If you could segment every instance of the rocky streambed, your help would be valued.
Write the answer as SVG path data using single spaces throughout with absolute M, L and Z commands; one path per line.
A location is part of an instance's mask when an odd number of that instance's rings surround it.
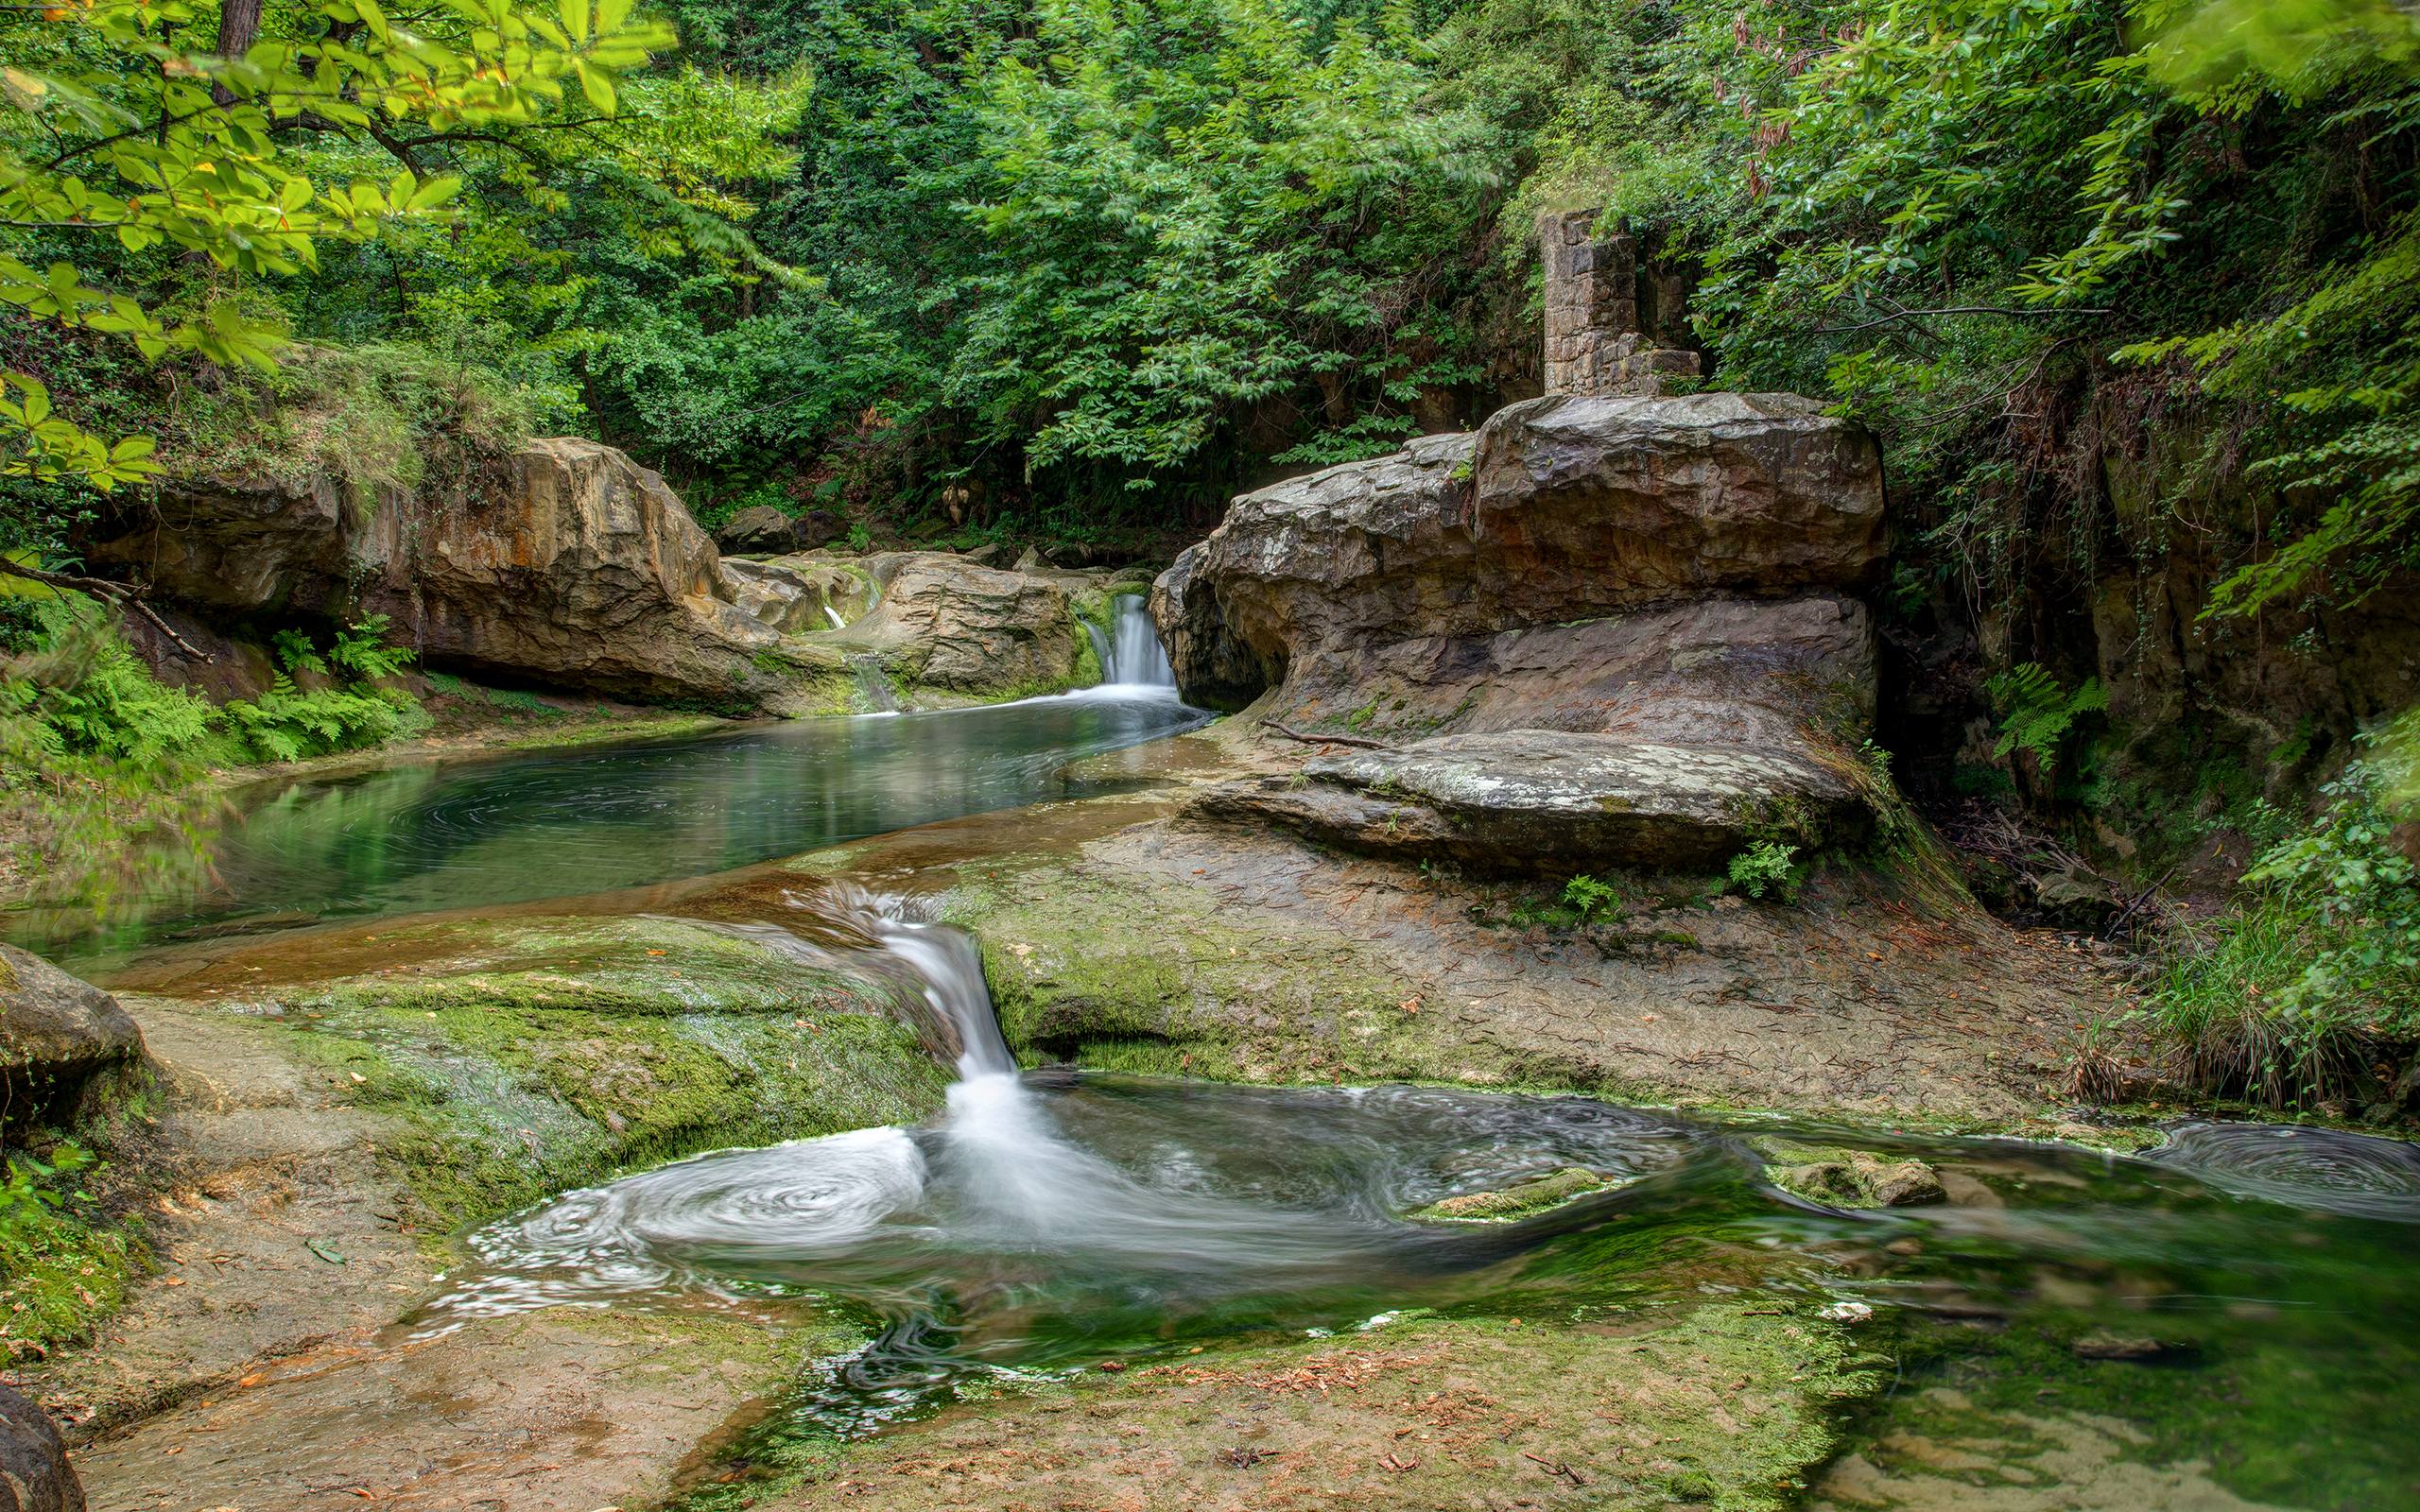
M 2394 1143 L 2213 1125 L 2171 1131 L 2072 1107 L 2062 1085 L 2076 1026 L 2117 990 L 2068 940 L 2003 925 L 1969 900 L 1870 742 L 1878 685 L 1866 591 L 1882 558 L 1884 490 L 1870 440 L 1787 396 L 1541 400 L 1456 437 L 1251 493 L 1151 591 L 1176 686 L 744 731 L 302 787 L 258 807 L 223 848 L 217 895 L 66 945 L 114 1001 L 11 954 L 12 990 L 77 1005 L 101 1054 L 40 1050 L 44 1110 L 105 1154 L 95 1205 L 140 1218 L 147 1253 L 82 1348 L 11 1333 L 12 1377 L 66 1426 L 96 1507 L 1054 1506 L 2374 1507 L 2420 1502 L 2399 1425 L 2415 1403 L 2409 1252 L 2420 1168 Z M 795 556 L 714 566 L 718 608 L 897 691 L 1098 678 L 1106 659 L 1077 602 L 1112 585 L 919 558 L 836 565 Z M 1240 711 L 1205 730 L 1176 695 Z

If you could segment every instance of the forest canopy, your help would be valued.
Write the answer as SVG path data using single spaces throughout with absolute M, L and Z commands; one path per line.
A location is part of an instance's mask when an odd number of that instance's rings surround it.
M 9 548 L 61 561 L 100 492 L 170 470 L 334 470 L 359 487 L 407 481 L 439 437 L 498 443 L 537 430 L 597 434 L 666 472 L 709 522 L 746 503 L 833 507 L 890 524 L 1085 535 L 1119 526 L 1198 527 L 1235 489 L 1279 468 L 1376 455 L 1409 434 L 1468 423 L 1536 385 L 1534 215 L 1600 205 L 1687 273 L 1714 385 L 1815 393 L 1881 428 L 1940 588 L 1982 607 L 2061 554 L 2151 550 L 2212 497 L 2268 504 L 2214 610 L 2362 591 L 2409 560 L 2420 483 L 2417 22 L 2387 0 L 683 0 L 636 12 L 623 0 L 458 0 L 383 10 L 372 0 L 102 0 L 0 12 L 7 107 L 0 111 L 0 457 Z M 2073 473 L 2110 405 L 2194 416 L 2207 452 L 2150 517 L 2113 524 Z

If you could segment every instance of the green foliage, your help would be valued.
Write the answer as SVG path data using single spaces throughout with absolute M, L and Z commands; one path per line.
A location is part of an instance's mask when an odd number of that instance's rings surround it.
M 2380 1053 L 2408 1055 L 2420 1045 L 2420 872 L 2393 841 L 2395 825 L 2408 816 L 2413 751 L 2389 744 L 2323 789 L 2324 808 L 2308 829 L 2264 850 L 2244 877 L 2251 895 L 2204 940 L 2180 948 L 2147 1000 L 2153 1022 L 2178 1047 L 2189 1076 L 2205 1086 L 2278 1107 L 2315 1104 L 2343 1096 L 2360 1083 Z
M 1729 884 L 1751 898 L 1762 899 L 1770 895 L 1784 902 L 1794 902 L 1805 878 L 1805 868 L 1794 861 L 1799 848 L 1772 840 L 1758 840 L 1731 858 L 1727 867 Z
M 2031 758 L 2046 780 L 2058 768 L 2079 718 L 2107 708 L 2107 693 L 2098 678 L 2089 678 L 2071 692 L 2063 688 L 2053 674 L 2037 663 L 2024 663 L 1993 676 L 1985 685 L 2000 719 L 2000 736 L 1993 754 L 2003 761 L 2019 752 Z
M 1567 880 L 1562 895 L 1563 903 L 1583 922 L 1602 921 L 1617 918 L 1621 911 L 1621 896 L 1615 887 L 1589 875 L 1582 874 Z
M 455 0 L 400 28 L 368 0 L 337 0 L 264 14 L 258 37 L 211 54 L 177 38 L 207 15 L 182 0 L 108 0 L 9 17 L 9 119 L 0 128 L 0 216 L 29 250 L 29 232 L 137 259 L 157 248 L 197 256 L 245 279 L 292 276 L 317 266 L 319 242 L 371 239 L 389 220 L 434 215 L 460 187 L 456 177 L 420 174 L 408 146 L 395 150 L 396 171 L 375 173 L 358 152 L 339 169 L 331 150 L 310 159 L 282 142 L 305 119 L 338 142 L 374 149 L 401 128 L 415 134 L 498 133 L 557 111 L 573 83 L 594 112 L 613 114 L 616 74 L 670 39 L 656 24 L 631 22 L 628 0 L 569 1 L 551 13 L 500 0 Z M 230 296 L 167 314 L 135 295 L 95 284 L 68 255 L 43 266 L 0 250 L 0 301 L 28 318 L 130 342 L 150 362 L 181 352 L 230 367 L 272 371 L 282 333 Z M 112 442 L 55 415 L 38 379 L 10 372 L 0 410 L 0 472 L 78 477 L 105 490 L 158 472 L 140 437 Z
M 415 704 L 404 695 L 332 688 L 302 691 L 282 672 L 258 700 L 231 700 L 216 712 L 240 761 L 279 762 L 386 744 L 425 724 Z
M 101 607 L 77 594 L 30 600 L 36 630 L 26 650 L 0 662 L 0 831 L 9 837 L 35 901 L 107 909 L 155 882 L 179 882 L 202 875 L 220 805 L 203 782 L 210 764 L 285 760 L 382 744 L 425 728 L 426 715 L 406 693 L 352 685 L 303 692 L 281 670 L 263 697 L 215 708 L 196 694 L 165 686 L 151 675 Z M 384 617 L 373 616 L 341 632 L 324 656 L 301 631 L 280 637 L 278 654 L 287 666 L 356 679 L 386 677 L 408 662 L 409 653 L 384 645 Z
M 416 656 L 410 649 L 387 644 L 391 624 L 384 613 L 372 613 L 337 631 L 327 659 L 338 672 L 357 679 L 372 680 L 392 677 L 408 667 Z
M 282 628 L 271 632 L 271 646 L 277 664 L 288 673 L 306 672 L 326 675 L 329 669 L 326 658 L 320 654 L 307 632 L 293 628 Z
M 21 1347 L 39 1350 L 85 1335 L 93 1319 L 112 1308 L 122 1296 L 135 1254 L 126 1230 L 104 1216 L 87 1184 L 100 1171 L 97 1160 L 74 1142 L 62 1142 L 40 1157 L 30 1152 L 9 1154 L 0 1165 L 0 1315 L 8 1319 L 0 1340 L 1 1361 Z

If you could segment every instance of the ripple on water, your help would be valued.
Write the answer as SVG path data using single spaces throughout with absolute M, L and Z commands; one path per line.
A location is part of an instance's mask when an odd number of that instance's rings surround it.
M 2229 1123 L 2187 1123 L 2171 1127 L 2168 1143 L 2145 1158 L 2187 1172 L 2227 1192 L 2297 1207 L 2389 1221 L 2420 1222 L 2420 1149 L 2404 1142 L 2309 1126 Z

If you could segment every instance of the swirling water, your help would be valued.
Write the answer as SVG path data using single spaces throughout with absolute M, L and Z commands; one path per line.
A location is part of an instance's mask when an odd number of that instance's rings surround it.
M 1406 1308 L 1547 1318 L 1746 1287 L 1795 1305 L 1853 1300 L 1875 1309 L 1910 1373 L 1907 1403 L 1928 1372 L 2024 1423 L 2050 1399 L 2063 1411 L 2133 1421 L 2148 1453 L 2202 1461 L 2264 1504 L 2317 1508 L 2420 1505 L 2420 1459 L 2403 1428 L 2420 1401 L 2420 1166 L 2408 1146 L 2348 1135 L 2222 1125 L 2187 1125 L 2154 1155 L 2135 1159 L 2018 1141 L 1927 1138 L 1835 1128 L 1737 1127 L 1593 1101 L 1415 1088 L 1253 1089 L 1107 1075 L 1014 1073 L 997 1038 L 971 951 L 893 911 L 862 932 L 908 954 L 967 1045 L 945 1112 L 928 1124 L 702 1156 L 560 1198 L 472 1235 L 473 1257 L 415 1328 L 545 1306 L 626 1306 L 812 1294 L 865 1318 L 873 1342 L 804 1383 L 781 1422 L 802 1432 L 859 1434 L 944 1401 L 971 1383 L 1177 1349 L 1222 1335 L 1359 1327 Z M 1751 1140 L 1765 1134 L 1924 1159 L 1942 1171 L 1955 1200 L 1936 1208 L 1859 1212 L 1818 1207 L 1772 1185 Z M 1408 1218 L 1429 1202 L 1577 1164 L 1612 1178 L 1608 1190 L 1523 1223 L 1467 1227 Z M 2077 1354 L 2105 1336 L 2152 1359 L 2100 1363 Z

